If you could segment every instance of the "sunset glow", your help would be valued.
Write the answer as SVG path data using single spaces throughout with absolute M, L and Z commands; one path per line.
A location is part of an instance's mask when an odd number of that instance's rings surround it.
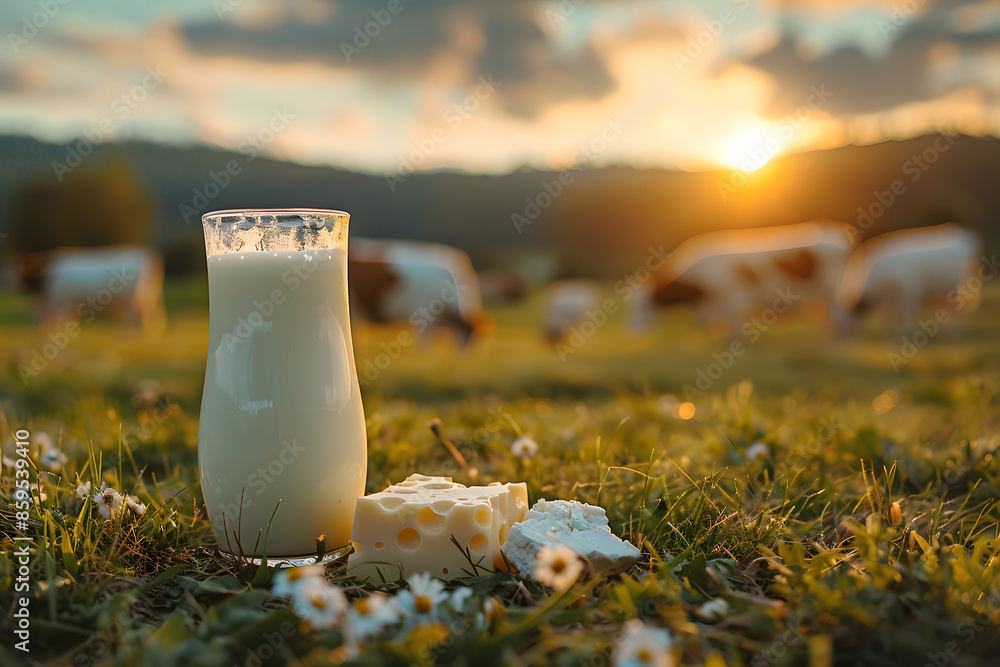
M 697 170 L 725 168 L 756 172 L 777 155 L 914 137 L 951 127 L 976 136 L 1000 136 L 999 51 L 985 47 L 975 29 L 984 19 L 970 7 L 935 7 L 910 16 L 904 30 L 886 22 L 892 3 L 873 3 L 864 11 L 837 11 L 807 2 L 793 12 L 773 3 L 729 3 L 722 33 L 705 28 L 720 22 L 719 9 L 693 2 L 591 3 L 572 12 L 555 3 L 519 3 L 503 12 L 487 3 L 447 4 L 401 12 L 384 25 L 373 22 L 370 5 L 356 0 L 292 0 L 288 2 L 182 3 L 184 9 L 156 0 L 113 16 L 84 4 L 68 4 L 30 39 L 11 31 L 12 48 L 0 53 L 0 133 L 27 135 L 55 143 L 72 142 L 105 123 L 104 139 L 216 145 L 234 150 L 264 128 L 279 108 L 295 118 L 260 152 L 285 160 L 371 172 L 461 169 L 477 173 L 505 173 L 524 166 L 558 170 L 576 161 L 583 145 L 604 146 L 588 157 L 592 165 L 624 164 Z M 163 82 L 130 99 L 150 65 L 163 69 Z M 0 8 L 4 25 L 22 26 L 24 10 L 16 3 Z M 600 136 L 609 121 L 622 127 L 612 140 Z M 861 81 L 850 78 L 857 67 L 871 74 Z M 877 80 L 894 80 L 893 86 L 872 85 Z
M 755 127 L 741 130 L 731 137 L 726 143 L 723 149 L 723 156 L 725 163 L 735 169 L 746 172 L 756 171 L 763 167 L 780 152 L 783 146 L 777 133 L 763 128 Z

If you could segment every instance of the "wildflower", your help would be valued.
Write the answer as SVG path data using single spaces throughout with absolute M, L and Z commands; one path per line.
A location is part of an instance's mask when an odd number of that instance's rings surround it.
M 68 460 L 67 455 L 58 449 L 53 443 L 51 436 L 47 433 L 43 431 L 38 431 L 34 437 L 40 447 L 40 456 L 39 460 L 43 467 L 54 473 L 59 473 L 64 465 Z
M 76 489 L 75 493 L 78 498 L 82 499 L 86 499 L 90 495 L 91 487 L 91 482 L 87 482 L 79 485 Z
M 134 516 L 139 517 L 143 515 L 146 510 L 146 505 L 140 502 L 138 497 L 133 495 L 126 495 L 125 501 L 127 508 L 132 512 Z
M 315 564 L 299 567 L 281 569 L 275 576 L 275 583 L 271 590 L 272 596 L 279 597 L 293 595 L 303 586 L 318 581 L 322 581 L 324 569 L 322 565 Z
M 695 610 L 695 614 L 702 619 L 708 622 L 715 622 L 724 618 L 727 614 L 729 606 L 727 602 L 721 598 L 715 598 L 703 604 Z
M 903 520 L 902 515 L 901 506 L 899 501 L 894 501 L 891 506 L 891 519 L 892 525 L 897 525 L 901 524 Z
M 474 595 L 472 589 L 466 586 L 461 586 L 452 591 L 449 603 L 452 609 L 460 613 L 464 611 L 465 601 Z
M 749 463 L 754 464 L 758 459 L 765 458 L 770 458 L 771 456 L 770 448 L 765 444 L 761 442 L 756 442 L 746 449 L 745 454 L 744 454 Z
M 298 587 L 294 592 L 292 598 L 292 607 L 299 617 L 306 621 L 315 629 L 329 629 L 344 621 L 347 617 L 348 609 L 348 603 L 346 597 L 340 588 L 321 579 L 310 579 Z
M 539 447 L 537 443 L 531 438 L 527 436 L 522 436 L 513 442 L 511 446 L 511 450 L 514 455 L 520 458 L 533 458 L 537 452 Z
M 448 598 L 443 584 L 428 573 L 419 573 L 408 578 L 409 590 L 402 591 L 397 596 L 397 600 L 403 613 L 423 623 L 436 621 L 439 613 L 439 604 Z
M 93 499 L 101 515 L 106 519 L 113 519 L 116 513 L 120 510 L 123 503 L 123 498 L 115 489 L 108 487 L 103 481 L 100 488 L 94 495 Z
M 48 498 L 43 485 L 39 483 L 37 483 L 30 486 L 31 491 L 34 491 L 38 498 L 40 502 L 45 502 Z
M 362 640 L 380 633 L 388 627 L 398 622 L 400 615 L 399 603 L 393 598 L 382 594 L 372 594 L 368 596 L 355 601 L 351 610 L 351 623 L 357 637 Z
M 4 455 L 0 456 L 0 457 L 0 469 L 12 469 L 16 466 L 15 461 Z
M 489 625 L 498 624 L 506 619 L 506 608 L 502 602 L 496 598 L 491 596 L 483 604 L 483 620 Z
M 142 381 L 139 386 L 139 390 L 136 396 L 136 400 L 147 407 L 155 405 L 159 397 L 159 390 L 158 385 L 155 381 L 146 379 Z
M 583 565 L 576 552 L 568 548 L 557 549 L 552 547 L 544 546 L 537 552 L 532 577 L 541 583 L 560 591 L 566 590 L 577 580 L 583 569 Z
M 623 633 L 617 642 L 613 660 L 614 667 L 673 667 L 674 660 L 670 650 L 671 641 L 669 632 L 664 629 L 648 626 L 636 618 L 623 625 Z

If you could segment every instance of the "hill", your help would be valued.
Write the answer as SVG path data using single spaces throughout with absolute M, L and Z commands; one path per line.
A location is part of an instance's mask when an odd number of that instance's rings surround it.
M 697 172 L 613 167 L 556 172 L 523 170 L 500 176 L 447 172 L 416 173 L 400 178 L 303 165 L 206 146 L 166 146 L 138 142 L 101 145 L 79 160 L 79 169 L 108 160 L 124 160 L 158 194 L 160 222 L 157 243 L 164 247 L 183 237 L 192 242 L 200 234 L 199 213 L 222 208 L 302 206 L 341 208 L 352 213 L 352 231 L 358 235 L 434 240 L 466 249 L 480 266 L 497 262 L 517 253 L 549 248 L 561 258 L 567 273 L 613 274 L 630 266 L 652 243 L 672 247 L 694 233 L 715 229 L 791 223 L 814 218 L 840 219 L 858 226 L 866 237 L 886 230 L 954 220 L 978 229 L 989 247 L 997 247 L 1000 233 L 989 223 L 1000 215 L 994 180 L 1000 166 L 1000 142 L 968 137 L 927 136 L 901 141 L 796 154 L 775 159 L 758 171 L 747 173 L 729 170 Z M 53 178 L 53 163 L 77 164 L 72 148 L 23 137 L 0 137 L 0 206 L 7 229 L 10 197 L 17 187 L 33 177 Z

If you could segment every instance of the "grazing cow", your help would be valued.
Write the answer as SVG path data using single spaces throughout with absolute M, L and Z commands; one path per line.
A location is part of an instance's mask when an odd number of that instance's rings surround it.
M 542 331 L 547 340 L 554 345 L 560 342 L 570 329 L 586 320 L 588 311 L 592 312 L 597 309 L 600 299 L 600 290 L 594 282 L 586 280 L 564 280 L 552 283 L 546 288 Z
M 153 248 L 138 246 L 110 246 L 89 248 L 62 248 L 44 253 L 40 296 L 37 306 L 37 318 L 43 321 L 69 315 L 87 323 L 104 313 L 112 313 L 129 325 L 145 329 L 162 328 L 165 322 L 163 302 L 163 264 L 159 253 Z
M 755 340 L 777 316 L 795 306 L 815 302 L 823 303 L 831 327 L 841 332 L 849 326 L 849 315 L 836 300 L 845 267 L 854 245 L 851 229 L 843 223 L 828 221 L 815 221 L 784 226 L 710 232 L 696 236 L 683 243 L 673 252 L 638 303 L 638 308 L 646 309 L 684 304 L 693 305 L 706 325 L 722 328 L 730 337 L 743 336 Z M 762 311 L 763 329 L 755 317 L 747 321 L 757 311 Z M 645 318 L 645 314 L 633 314 L 633 322 Z
M 858 311 L 880 310 L 892 317 L 898 330 L 904 333 L 916 327 L 919 309 L 929 301 L 939 300 L 950 320 L 957 311 L 971 312 L 978 304 L 978 291 L 967 289 L 967 284 L 979 266 L 980 242 L 975 233 L 952 222 L 935 226 L 901 230 L 879 235 L 863 243 L 852 255 L 848 263 L 840 293 L 843 307 Z
M 420 334 L 439 327 L 452 333 L 462 347 L 467 344 L 475 333 L 481 332 L 490 319 L 483 311 L 477 277 L 467 253 L 443 244 L 410 241 L 351 238 L 348 256 L 348 267 L 352 314 L 377 323 L 407 322 Z

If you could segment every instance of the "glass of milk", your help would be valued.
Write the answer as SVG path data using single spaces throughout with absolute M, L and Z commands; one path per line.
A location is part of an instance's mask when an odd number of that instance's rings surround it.
M 353 354 L 348 305 L 347 266 L 348 213 L 315 209 L 215 211 L 203 216 L 209 279 L 210 307 L 209 347 L 198 439 L 201 489 L 220 550 L 259 562 L 266 555 L 270 563 L 301 564 L 314 561 L 321 539 L 327 559 L 349 544 L 357 497 L 364 495 L 367 464 L 365 421 Z

